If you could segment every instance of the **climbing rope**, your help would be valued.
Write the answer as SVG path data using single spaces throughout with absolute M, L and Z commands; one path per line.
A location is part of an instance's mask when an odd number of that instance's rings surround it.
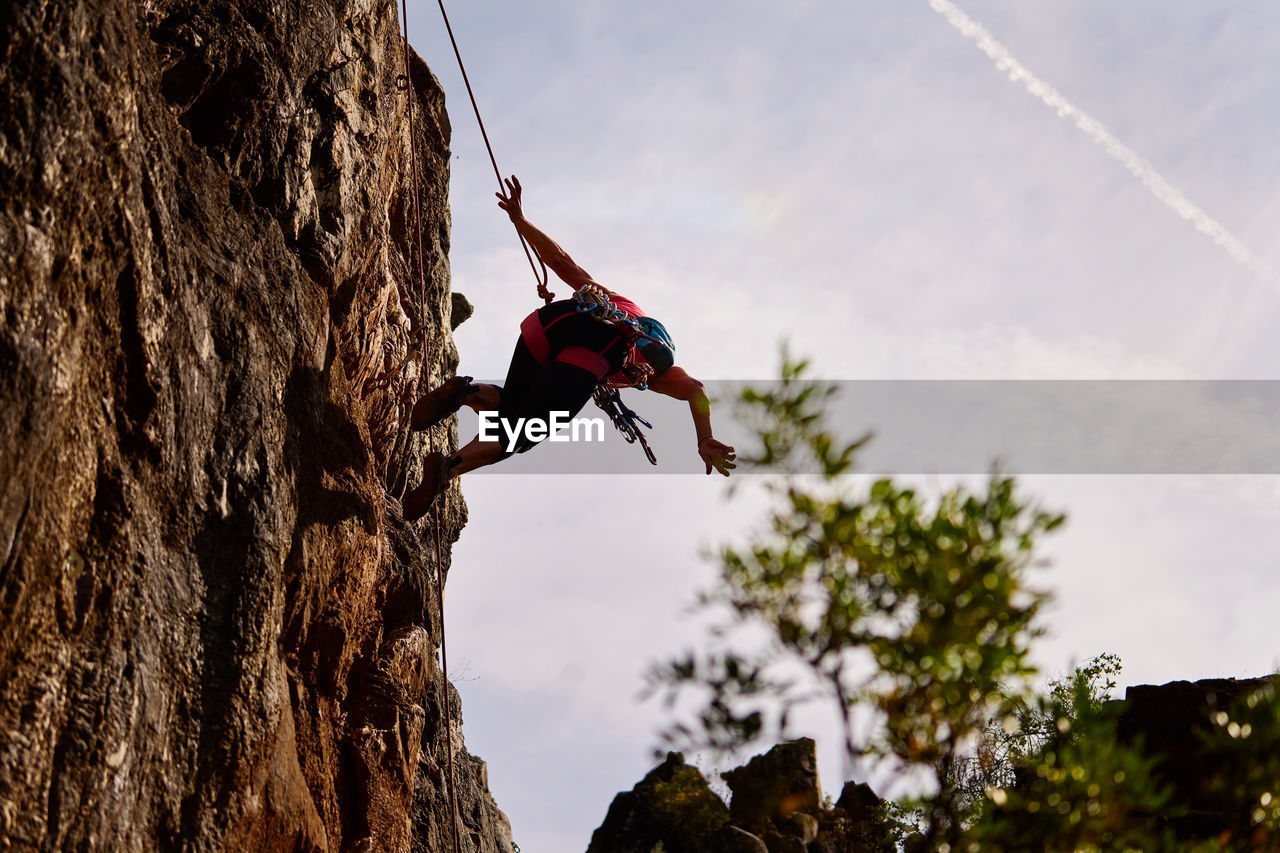
M 500 191 L 505 196 L 506 189 L 475 98 L 473 90 L 446 12 L 443 0 L 437 0 L 454 53 L 476 117 Z M 533 251 L 517 228 L 517 235 L 538 283 L 537 291 L 539 296 L 543 298 L 545 303 L 550 303 L 555 296 L 547 288 L 548 278 L 547 267 L 540 255 Z M 534 261 L 535 256 L 541 267 L 541 273 Z
M 414 230 L 416 235 L 420 322 L 422 335 L 422 355 L 423 373 L 429 385 L 430 378 L 429 337 L 421 219 L 421 204 L 418 180 L 419 168 L 414 129 L 413 112 L 414 95 L 411 73 L 407 15 L 407 0 L 401 0 L 404 63 L 405 67 L 402 90 L 406 92 L 414 209 Z M 453 757 L 451 700 L 448 688 L 448 672 L 443 589 L 444 583 L 443 563 L 441 557 L 439 503 L 433 500 L 432 521 L 437 603 L 440 621 L 440 630 L 442 706 L 446 735 L 448 795 L 450 808 L 450 830 L 454 853 L 461 853 L 458 822 L 458 810 Z M 428 452 L 434 454 L 434 437 L 428 429 Z
M 438 0 L 440 11 L 479 126 L 500 191 L 505 196 L 506 190 L 478 105 L 442 0 Z M 534 251 L 517 229 L 517 235 L 537 282 L 537 294 L 548 304 L 554 299 L 554 294 L 548 290 L 548 269 L 541 256 Z M 409 91 L 411 87 L 408 56 L 407 13 L 404 9 L 404 0 L 401 0 L 402 16 L 405 28 L 404 36 L 405 50 L 405 72 L 397 77 L 396 84 L 400 91 Z M 402 362 L 373 381 L 373 389 L 386 388 L 394 376 L 398 375 L 411 356 L 408 352 Z M 421 237 L 419 233 L 419 257 L 421 260 Z M 411 135 L 411 149 L 414 144 Z

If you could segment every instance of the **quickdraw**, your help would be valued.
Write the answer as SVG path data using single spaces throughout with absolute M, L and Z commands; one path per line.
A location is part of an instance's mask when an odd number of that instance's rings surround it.
M 606 290 L 595 284 L 584 284 L 576 291 L 573 298 L 577 304 L 577 310 L 603 322 L 624 324 L 638 335 L 642 334 L 639 324 L 630 316 L 614 304 Z
M 594 392 L 594 403 L 609 416 L 615 427 L 622 435 L 627 443 L 639 443 L 650 463 L 656 466 L 658 464 L 656 456 L 648 444 L 640 425 L 652 430 L 653 426 L 624 404 L 621 400 L 619 389 L 600 384 Z

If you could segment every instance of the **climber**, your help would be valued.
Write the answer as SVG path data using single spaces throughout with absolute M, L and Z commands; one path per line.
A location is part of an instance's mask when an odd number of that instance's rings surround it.
M 697 451 L 710 475 L 713 469 L 727 477 L 735 466 L 736 449 L 713 438 L 709 402 L 703 384 L 673 363 L 672 344 L 661 324 L 645 315 L 634 302 L 597 284 L 559 245 L 523 217 L 521 184 L 514 176 L 506 181 L 507 193 L 496 193 L 499 206 L 546 265 L 576 292 L 593 289 L 645 331 L 638 340 L 619 324 L 603 321 L 581 310 L 576 299 L 554 301 L 533 312 L 523 321 L 504 385 L 473 384 L 470 377 L 455 376 L 419 400 L 412 410 L 412 429 L 427 429 L 466 405 L 478 412 L 497 412 L 505 423 L 517 423 L 519 418 L 548 420 L 553 412 L 575 417 L 603 382 L 611 387 L 640 386 L 689 403 L 697 437 Z M 478 436 L 451 456 L 433 452 L 425 459 L 423 483 L 405 495 L 403 506 L 406 519 L 420 518 L 453 478 L 525 451 L 538 442 L 522 434 L 511 451 L 505 441 L 484 441 Z

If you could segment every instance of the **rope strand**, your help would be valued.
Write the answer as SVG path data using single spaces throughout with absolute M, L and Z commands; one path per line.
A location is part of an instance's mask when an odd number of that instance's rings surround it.
M 428 385 L 430 380 L 430 354 L 428 340 L 426 289 L 421 224 L 421 204 L 418 180 L 418 161 L 413 119 L 414 92 L 411 73 L 407 10 L 407 0 L 400 0 L 405 68 L 403 89 L 407 92 L 414 212 L 422 334 L 422 363 Z M 437 601 L 440 618 L 440 642 L 443 698 L 442 704 L 445 720 L 452 846 L 455 853 L 460 853 L 457 798 L 454 771 L 452 735 L 452 712 L 448 684 L 447 646 L 444 619 L 444 572 L 441 558 L 439 509 L 438 502 L 432 501 L 432 519 Z M 506 188 L 443 2 L 437 1 L 501 194 L 505 196 Z M 549 278 L 546 263 L 517 230 L 517 235 L 537 282 L 537 292 L 548 304 L 554 297 L 547 287 Z M 434 453 L 434 439 L 428 431 L 428 451 Z
M 437 0 L 455 56 L 477 120 L 500 191 L 505 195 L 506 187 L 477 104 L 476 99 L 445 9 L 443 0 Z M 517 229 L 517 234 L 538 284 L 537 292 L 549 304 L 555 296 L 547 289 L 548 277 L 546 264 L 542 259 L 529 245 Z M 541 274 L 534 261 L 535 256 L 541 267 Z
M 427 303 L 421 221 L 421 206 L 419 184 L 419 167 L 415 137 L 413 104 L 415 95 L 412 83 L 407 15 L 407 0 L 401 0 L 407 106 L 414 208 L 414 226 L 418 254 L 417 263 L 419 284 L 423 374 L 429 387 L 430 381 L 430 364 L 429 333 L 427 321 Z M 451 701 L 448 686 L 448 672 L 443 588 L 444 575 L 440 543 L 440 522 L 438 501 L 433 501 L 432 527 L 436 576 L 437 605 L 440 617 L 440 637 L 444 724 L 446 733 L 448 795 L 450 810 L 450 830 L 454 853 L 461 853 L 459 836 L 457 798 L 454 774 Z M 428 430 L 428 452 L 434 452 L 434 436 Z

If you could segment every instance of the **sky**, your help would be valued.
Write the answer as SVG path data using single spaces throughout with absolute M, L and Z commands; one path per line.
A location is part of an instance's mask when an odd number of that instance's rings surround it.
M 1005 0 L 707 0 L 694 4 L 655 0 L 475 0 L 448 8 L 500 167 L 524 182 L 526 213 L 600 281 L 662 318 L 677 340 L 679 361 L 702 380 L 774 377 L 783 341 L 827 379 L 1277 379 L 1273 330 L 1280 310 L 1280 162 L 1273 141 L 1280 136 L 1280 7 L 1269 0 L 1205 3 L 1194 0 Z M 616 792 L 631 788 L 651 766 L 665 709 L 638 700 L 649 665 L 700 641 L 688 605 L 715 576 L 705 550 L 747 536 L 764 508 L 750 481 L 730 500 L 723 482 L 695 475 L 502 474 L 498 468 L 463 478 L 471 520 L 455 548 L 446 604 L 452 674 L 462 693 L 467 747 L 488 761 L 490 786 L 524 852 L 583 850 Z M 1107 650 L 1123 657 L 1123 685 L 1273 672 L 1280 654 L 1269 624 L 1280 603 L 1275 567 L 1280 478 L 1269 476 L 1024 476 L 1026 493 L 1068 514 L 1066 530 L 1047 541 L 1038 581 L 1056 596 L 1035 656 L 1049 674 Z M 502 378 L 521 318 L 537 305 L 532 274 L 505 217 L 494 205 L 494 178 L 435 4 L 411 0 L 409 38 L 444 83 L 452 128 L 452 282 L 477 308 L 456 334 L 464 374 Z M 838 795 L 842 768 L 831 722 L 816 714 L 804 722 L 819 742 L 822 783 Z M 692 426 L 674 423 L 662 454 L 695 453 Z M 922 472 L 893 472 L 928 489 L 961 479 Z M 613 454 L 640 455 L 611 436 Z M 631 394 L 642 415 L 652 395 Z

